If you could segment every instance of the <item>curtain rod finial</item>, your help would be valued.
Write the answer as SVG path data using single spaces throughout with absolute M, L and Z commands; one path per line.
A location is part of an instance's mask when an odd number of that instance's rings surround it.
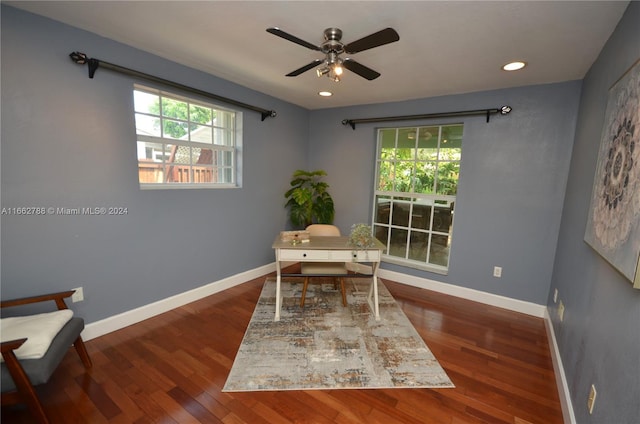
M 86 54 L 79 52 L 73 52 L 69 55 L 71 59 L 71 60 L 78 64 L 82 65 L 86 64 L 87 60 L 87 58 Z
M 503 115 L 505 115 L 511 112 L 512 110 L 511 106 L 506 105 L 501 107 L 500 112 Z

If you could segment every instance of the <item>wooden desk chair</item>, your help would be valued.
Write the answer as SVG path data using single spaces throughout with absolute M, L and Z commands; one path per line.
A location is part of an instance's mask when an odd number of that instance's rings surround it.
M 68 309 L 64 300 L 72 295 L 74 290 L 12 300 L 0 301 L 0 309 L 48 301 L 54 301 L 57 307 L 57 312 L 27 316 L 11 321 L 13 317 L 3 318 L 3 329 L 10 331 L 11 325 L 16 325 L 14 321 L 21 321 L 20 328 L 29 327 L 26 334 L 20 338 L 5 341 L 1 343 L 1 354 L 4 360 L 1 366 L 1 384 L 2 388 L 1 401 L 2 406 L 20 403 L 26 403 L 36 422 L 45 424 L 49 422 L 34 387 L 47 382 L 68 351 L 69 347 L 73 345 L 86 369 L 92 368 L 92 363 L 80 334 L 84 328 L 84 319 L 77 317 L 68 317 L 68 312 L 61 312 Z M 52 321 L 68 319 L 54 336 L 50 344 L 42 356 L 28 359 L 19 357 L 24 354 L 16 351 L 31 337 L 32 341 L 36 340 L 37 333 L 45 324 L 49 326 Z M 58 317 L 67 315 L 64 319 Z
M 348 273 L 345 263 L 333 262 L 301 262 L 301 273 L 310 275 L 304 277 L 304 283 L 301 298 L 300 306 L 304 308 L 306 293 L 310 277 L 315 276 L 340 275 L 339 280 L 342 296 L 343 306 L 347 306 L 345 285 L 344 280 L 344 275 Z M 323 224 L 312 224 L 306 228 L 312 237 L 321 236 L 341 236 L 339 228 L 333 225 Z

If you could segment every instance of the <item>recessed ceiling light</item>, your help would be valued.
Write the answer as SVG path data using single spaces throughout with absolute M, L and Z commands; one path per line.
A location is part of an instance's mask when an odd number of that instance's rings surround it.
M 331 95 L 334 93 L 327 91 L 322 91 L 318 92 L 318 95 L 325 97 L 333 96 Z
M 525 67 L 526 66 L 526 62 L 520 61 L 514 61 L 503 66 L 502 69 L 506 71 L 514 71 L 519 70 Z

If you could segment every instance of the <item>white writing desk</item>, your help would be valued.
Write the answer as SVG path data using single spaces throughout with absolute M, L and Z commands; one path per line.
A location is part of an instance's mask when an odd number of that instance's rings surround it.
M 368 301 L 376 320 L 380 320 L 378 294 L 378 279 L 377 275 L 382 253 L 385 247 L 381 242 L 376 239 L 374 247 L 358 248 L 348 245 L 348 236 L 311 236 L 309 242 L 293 244 L 289 241 L 282 241 L 278 235 L 272 246 L 275 251 L 277 276 L 276 291 L 276 302 L 275 321 L 279 321 L 282 301 L 281 294 L 281 279 L 283 275 L 281 271 L 282 262 L 320 262 L 371 263 L 371 274 L 349 274 L 344 276 L 372 276 L 372 284 L 369 292 Z M 283 274 L 287 276 L 302 276 L 302 274 Z

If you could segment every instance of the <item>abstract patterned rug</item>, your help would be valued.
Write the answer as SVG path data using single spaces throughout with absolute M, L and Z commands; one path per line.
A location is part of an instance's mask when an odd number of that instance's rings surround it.
M 380 311 L 381 321 L 375 320 L 367 302 L 370 279 L 345 279 L 348 306 L 343 308 L 340 290 L 335 288 L 331 278 L 309 284 L 304 309 L 299 306 L 302 284 L 302 278 L 284 278 L 282 284 L 283 302 L 280 321 L 274 322 L 275 302 L 275 277 L 267 279 L 222 392 L 365 388 L 448 388 L 454 386 L 438 362 L 383 284 L 379 284 Z

